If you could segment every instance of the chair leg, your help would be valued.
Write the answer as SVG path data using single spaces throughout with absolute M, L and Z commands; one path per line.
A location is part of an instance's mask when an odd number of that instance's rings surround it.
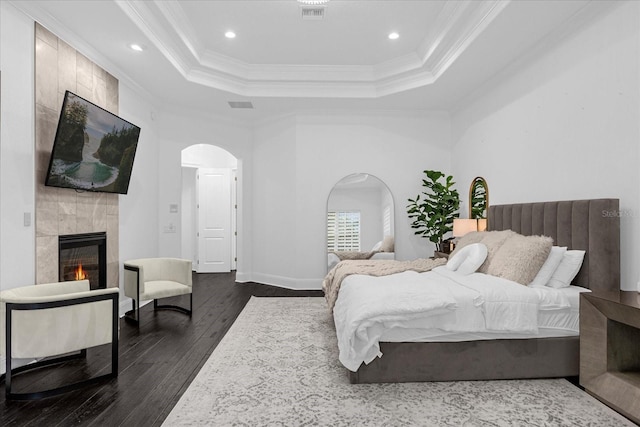
M 114 316 L 112 324 L 112 332 L 111 355 L 111 365 L 112 363 L 111 376 L 112 378 L 116 378 L 118 376 L 119 368 L 119 321 L 118 316 Z M 118 312 L 118 306 L 117 304 L 118 300 L 115 300 L 112 309 L 114 314 Z
M 130 266 L 125 264 L 124 269 L 131 271 L 136 273 L 136 292 L 137 298 L 132 298 L 132 311 L 125 313 L 125 321 L 128 321 L 138 326 L 139 326 L 140 314 L 140 273 L 139 268 L 134 266 Z
M 139 326 L 139 319 L 140 315 L 139 302 L 138 300 L 132 299 L 132 310 L 126 312 L 124 316 L 125 320 L 126 321 L 134 324 Z
M 192 293 L 189 294 L 190 300 L 189 308 L 186 308 L 175 305 L 159 305 L 156 299 L 154 299 L 154 310 L 173 310 L 181 312 L 186 314 L 190 317 L 192 317 L 193 305 L 192 297 Z

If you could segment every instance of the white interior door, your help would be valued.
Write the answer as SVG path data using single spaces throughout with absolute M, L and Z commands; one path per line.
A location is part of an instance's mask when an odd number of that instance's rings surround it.
M 197 215 L 198 221 L 197 244 L 198 250 L 196 266 L 196 272 L 203 273 L 229 272 L 231 265 L 231 190 L 230 179 L 231 169 L 207 169 L 199 168 L 197 176 Z

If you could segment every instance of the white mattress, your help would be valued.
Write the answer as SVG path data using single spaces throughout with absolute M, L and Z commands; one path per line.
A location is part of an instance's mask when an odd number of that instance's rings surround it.
M 581 292 L 590 292 L 590 289 L 574 286 L 556 290 L 567 296 L 570 304 L 569 308 L 550 310 L 538 310 L 538 332 L 534 334 L 529 333 L 499 332 L 459 332 L 455 333 L 434 329 L 392 328 L 384 332 L 380 338 L 379 342 L 455 342 L 479 340 L 506 339 L 522 339 L 579 336 L 579 297 Z

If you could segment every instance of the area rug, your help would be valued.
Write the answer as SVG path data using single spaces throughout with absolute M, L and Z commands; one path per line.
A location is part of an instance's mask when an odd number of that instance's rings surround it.
M 333 322 L 323 298 L 259 298 L 253 297 L 242 312 L 164 422 L 166 426 L 192 425 L 201 426 L 514 426 L 632 426 L 632 423 L 564 379 L 377 384 L 351 385 L 348 380 L 345 368 L 339 363 Z

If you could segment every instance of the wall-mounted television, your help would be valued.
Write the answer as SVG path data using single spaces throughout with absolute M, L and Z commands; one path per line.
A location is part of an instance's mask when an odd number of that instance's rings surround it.
M 66 91 L 61 111 L 45 183 L 46 186 L 69 188 L 84 191 L 106 192 L 127 194 L 140 132 L 139 127 L 69 91 Z

